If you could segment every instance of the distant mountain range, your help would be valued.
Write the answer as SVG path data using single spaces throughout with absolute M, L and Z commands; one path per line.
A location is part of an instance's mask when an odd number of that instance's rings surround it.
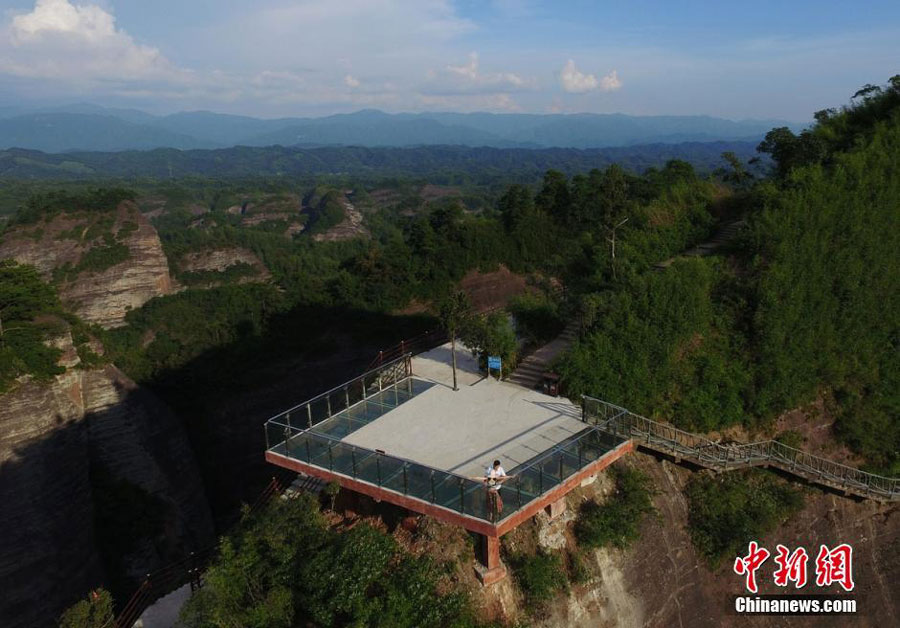
M 504 148 L 601 148 L 666 143 L 726 141 L 758 141 L 771 129 L 780 125 L 797 129 L 799 125 L 779 120 L 750 120 L 734 121 L 707 116 L 630 116 L 622 114 L 537 114 L 445 113 L 389 114 L 374 109 L 317 118 L 264 119 L 200 111 L 157 116 L 133 109 L 115 109 L 83 104 L 36 111 L 13 107 L 0 107 L 0 148 L 23 148 L 47 152 L 148 150 L 157 148 L 210 149 L 237 146 L 263 147 L 275 145 L 309 147 L 332 146 L 393 147 L 445 145 Z

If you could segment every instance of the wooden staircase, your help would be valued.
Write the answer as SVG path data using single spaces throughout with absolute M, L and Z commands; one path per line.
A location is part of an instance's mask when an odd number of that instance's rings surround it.
M 538 349 L 521 361 L 514 372 L 508 377 L 506 381 L 531 389 L 540 387 L 544 373 L 548 370 L 554 359 L 570 347 L 576 339 L 578 331 L 578 321 L 572 321 L 557 338 Z

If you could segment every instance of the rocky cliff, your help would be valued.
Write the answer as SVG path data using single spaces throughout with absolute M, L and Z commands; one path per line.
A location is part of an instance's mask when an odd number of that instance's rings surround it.
M 56 342 L 65 351 L 61 361 L 68 370 L 48 384 L 24 381 L 14 390 L 0 398 L 0 591 L 0 624 L 7 627 L 52 625 L 62 610 L 95 586 L 108 585 L 111 577 L 135 581 L 170 560 L 214 541 L 211 519 L 194 458 L 180 422 L 163 403 L 132 382 L 113 366 L 90 370 L 78 369 L 78 358 L 67 333 Z M 153 508 L 145 513 L 156 525 L 130 519 L 123 498 L 136 495 Z M 110 534 L 111 523 L 121 527 Z
M 83 212 L 59 213 L 34 225 L 20 225 L 9 230 L 0 241 L 0 259 L 9 258 L 37 267 L 45 278 L 56 282 L 62 302 L 84 320 L 109 328 L 123 325 L 126 313 L 154 297 L 170 293 L 173 288 L 165 255 L 155 229 L 132 202 L 123 202 L 115 210 L 108 212 Z
M 733 595 L 743 592 L 743 584 L 727 559 L 718 569 L 711 569 L 693 546 L 687 526 L 689 505 L 682 491 L 694 471 L 638 452 L 620 463 L 637 466 L 651 477 L 657 492 L 654 501 L 658 516 L 645 519 L 639 540 L 627 550 L 601 549 L 591 554 L 595 575 L 589 582 L 572 587 L 571 592 L 552 605 L 547 616 L 537 623 L 549 628 L 577 626 L 778 626 L 847 625 L 879 627 L 900 624 L 900 598 L 895 594 L 900 576 L 900 507 L 860 501 L 810 487 L 803 510 L 758 542 L 772 551 L 778 542 L 792 549 L 803 545 L 813 561 L 820 544 L 832 546 L 846 542 L 853 547 L 853 565 L 859 614 L 848 621 L 848 616 L 823 617 L 739 616 L 733 612 Z M 533 533 L 544 548 L 558 549 L 572 544 L 573 513 L 581 500 L 604 494 L 611 484 L 602 475 L 591 488 L 570 494 L 567 514 L 552 523 L 542 513 L 535 520 Z M 760 570 L 760 593 L 791 593 L 771 583 L 772 558 Z M 497 603 L 505 609 L 507 618 L 517 616 L 515 602 L 500 588 Z M 814 586 L 814 569 L 810 567 L 813 581 L 804 590 L 805 594 L 842 592 L 837 586 L 823 590 Z

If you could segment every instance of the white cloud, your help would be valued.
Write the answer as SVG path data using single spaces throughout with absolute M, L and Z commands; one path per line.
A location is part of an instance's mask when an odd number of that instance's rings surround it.
M 67 0 L 37 0 L 31 12 L 14 16 L 4 32 L 0 32 L 0 71 L 20 77 L 69 80 L 100 79 L 106 81 L 120 79 L 174 79 L 181 71 L 174 67 L 156 48 L 139 44 L 126 32 L 116 27 L 114 16 L 96 4 L 74 5 Z
M 569 59 L 563 68 L 560 77 L 560 81 L 563 88 L 566 92 L 575 93 L 584 93 L 598 88 L 599 82 L 595 75 L 582 73 L 576 68 L 574 60 Z
M 452 73 L 468 78 L 472 80 L 477 80 L 479 75 L 478 71 L 479 61 L 477 52 L 471 52 L 469 55 L 469 63 L 462 66 L 447 65 L 447 70 Z
M 355 88 L 359 87 L 361 83 L 358 79 L 348 73 L 344 78 L 344 84 L 351 88 Z
M 485 73 L 480 70 L 478 52 L 469 52 L 469 63 L 462 65 L 446 65 L 446 71 L 464 82 L 457 87 L 475 87 L 500 89 L 521 88 L 528 88 L 536 86 L 536 81 L 532 78 L 524 78 L 515 73 L 509 72 Z M 431 79 L 437 78 L 437 74 L 430 69 L 427 75 Z
M 613 70 L 601 79 L 600 84 L 601 91 L 616 91 L 622 87 L 622 83 L 617 74 L 617 70 Z
M 563 68 L 560 74 L 560 83 L 565 91 L 571 93 L 585 93 L 599 88 L 602 91 L 614 91 L 622 88 L 622 83 L 617 74 L 617 70 L 612 70 L 610 73 L 598 80 L 596 75 L 583 73 L 577 69 L 574 60 L 569 59 Z

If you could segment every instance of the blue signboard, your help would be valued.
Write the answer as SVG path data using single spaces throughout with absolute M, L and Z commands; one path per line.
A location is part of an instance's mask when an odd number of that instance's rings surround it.
M 488 369 L 501 369 L 501 358 L 498 356 L 488 356 Z

